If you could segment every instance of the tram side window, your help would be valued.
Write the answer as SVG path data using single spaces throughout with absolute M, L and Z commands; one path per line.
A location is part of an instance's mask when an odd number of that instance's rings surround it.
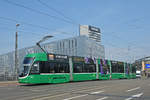
M 82 73 L 83 71 L 83 64 L 81 63 L 74 63 L 74 68 L 73 69 L 74 73 Z
M 69 64 L 67 63 L 55 63 L 54 66 L 54 73 L 69 73 Z
M 51 62 L 48 64 L 50 73 L 55 73 L 55 69 L 54 69 L 56 65 L 54 64 L 56 63 L 51 63 Z
M 63 64 L 64 72 L 65 73 L 69 73 L 70 72 L 69 69 L 69 63 L 65 63 L 67 64 Z
M 57 62 L 59 63 L 49 62 L 41 62 L 40 65 L 40 73 L 69 73 L 69 64 L 67 63 L 61 63 Z
M 118 72 L 118 67 L 116 63 L 113 63 L 112 66 L 112 73 Z
M 55 63 L 54 66 L 54 73 L 60 73 L 60 68 L 61 66 L 60 65 Z
M 124 73 L 124 67 L 122 66 L 118 66 L 118 72 L 120 73 Z
M 43 62 L 45 61 L 41 62 L 40 63 L 40 73 L 49 73 L 50 71 L 50 67 L 48 62 Z
M 84 71 L 89 73 L 96 72 L 96 65 L 94 64 L 85 64 L 84 67 Z
M 32 65 L 31 70 L 31 74 L 39 74 L 39 62 L 36 62 Z

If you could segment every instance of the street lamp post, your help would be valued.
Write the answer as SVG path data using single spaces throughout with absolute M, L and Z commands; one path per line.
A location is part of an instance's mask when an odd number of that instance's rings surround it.
M 16 24 L 16 28 L 15 41 L 15 77 L 17 81 L 18 78 L 18 30 L 17 29 L 20 24 Z

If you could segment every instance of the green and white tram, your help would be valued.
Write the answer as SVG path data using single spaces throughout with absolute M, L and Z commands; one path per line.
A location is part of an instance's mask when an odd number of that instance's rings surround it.
M 31 54 L 28 54 L 24 59 L 21 73 L 19 76 L 19 83 L 35 84 L 44 83 L 63 83 L 71 81 L 77 81 L 94 80 L 98 79 L 99 80 L 115 79 L 128 78 L 134 78 L 134 74 L 130 71 L 129 73 L 129 69 L 133 69 L 132 66 L 128 66 L 126 67 L 127 64 L 122 62 L 116 62 L 108 60 L 96 59 L 94 59 L 86 57 L 71 57 L 64 55 L 53 54 L 41 53 L 35 53 Z

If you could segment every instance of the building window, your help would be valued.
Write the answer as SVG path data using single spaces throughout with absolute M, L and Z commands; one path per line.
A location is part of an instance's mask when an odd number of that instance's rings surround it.
M 61 41 L 60 43 L 60 50 L 61 48 Z
M 57 42 L 57 47 L 56 52 L 59 52 L 59 44 Z
M 74 45 L 74 41 L 72 39 L 72 49 Z
M 70 39 L 69 41 L 69 50 L 70 48 Z
M 60 41 L 60 48 L 59 49 L 61 54 L 62 50 L 62 46 Z
M 65 43 L 63 41 L 63 50 L 65 47 Z
M 62 42 L 62 46 L 63 54 L 65 53 L 64 42 Z
M 75 47 L 77 47 L 77 39 L 75 39 Z

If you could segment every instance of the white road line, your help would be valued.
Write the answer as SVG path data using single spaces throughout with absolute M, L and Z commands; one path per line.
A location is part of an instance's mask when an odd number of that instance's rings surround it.
M 30 91 L 35 92 L 41 92 L 42 90 L 30 89 L 29 88 Z
M 66 95 L 69 95 L 69 93 L 63 93 L 65 94 L 60 94 L 51 96 L 47 96 L 46 94 L 46 96 L 41 98 L 41 97 L 33 99 L 31 100 L 43 100 L 53 98 Z M 44 96 L 44 95 L 43 94 L 43 96 Z
M 82 92 L 89 91 L 93 90 L 106 88 L 107 86 L 102 87 L 98 86 L 93 86 L 95 87 L 91 87 L 87 88 L 89 87 L 85 88 L 82 88 L 70 91 L 69 93 L 60 94 L 51 96 L 52 95 L 43 95 L 32 97 L 32 100 L 41 100 L 53 98 L 58 97 L 63 95 L 67 95 L 71 92 L 76 93 Z M 101 88 L 96 88 L 96 87 L 100 87 Z
M 75 92 L 73 91 L 71 92 L 76 93 L 82 92 L 95 90 L 102 89 L 105 87 L 99 87 L 101 88 L 96 88 L 88 89 L 77 91 L 75 89 Z
M 90 93 L 91 94 L 98 94 L 103 92 L 105 91 L 98 91 Z
M 63 99 L 65 100 L 69 100 L 82 97 L 89 95 L 87 94 L 83 95 L 81 95 L 69 98 Z
M 128 92 L 133 91 L 141 88 L 139 87 L 135 87 L 137 88 L 130 89 L 125 92 Z
M 95 99 L 98 100 L 103 100 L 109 98 L 107 97 L 102 97 L 104 98 Z
M 143 93 L 138 94 L 131 96 L 133 97 L 139 97 L 143 95 Z
M 124 99 L 126 100 L 130 100 L 134 98 L 137 98 L 143 95 L 143 93 L 139 93 L 141 94 L 132 95 L 132 97 Z
M 134 98 L 131 97 L 126 99 L 124 100 L 132 100 Z

